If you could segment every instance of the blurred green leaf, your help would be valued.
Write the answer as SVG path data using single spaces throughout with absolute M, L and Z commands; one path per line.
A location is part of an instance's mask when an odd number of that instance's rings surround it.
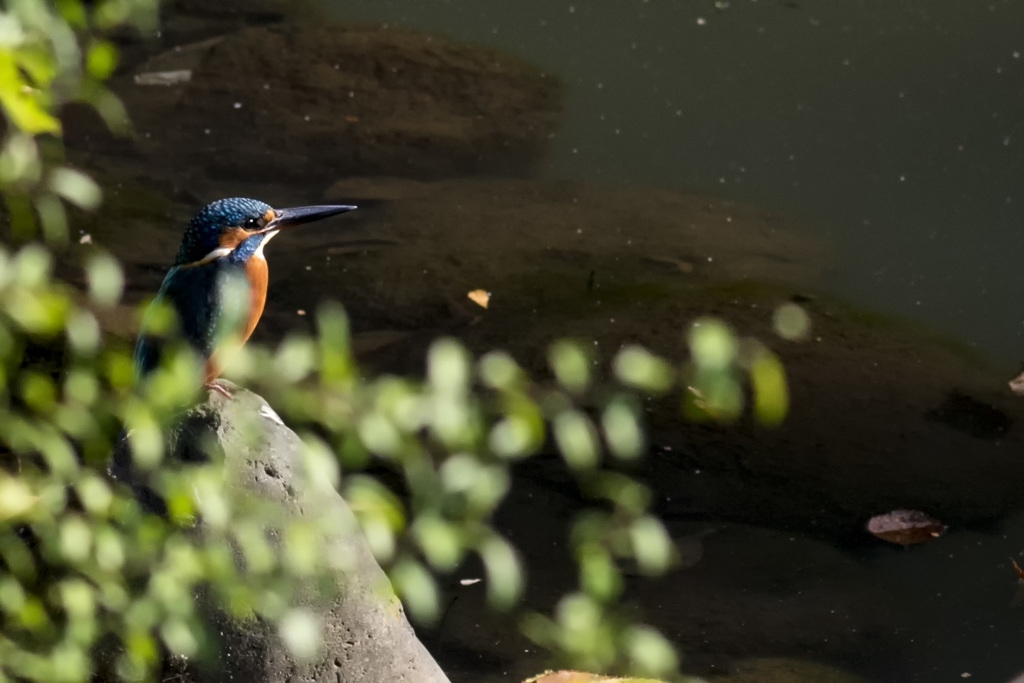
M 766 349 L 759 346 L 752 354 L 750 369 L 751 382 L 754 398 L 754 412 L 756 419 L 763 425 L 772 427 L 780 425 L 787 415 L 789 402 L 787 384 L 784 366 L 777 356 Z
M 73 563 L 81 563 L 85 561 L 91 551 L 92 541 L 92 529 L 81 517 L 73 516 L 64 520 L 60 528 L 60 543 L 61 551 L 66 561 Z
M 619 380 L 628 386 L 643 390 L 655 392 L 664 392 L 670 388 L 674 380 L 674 372 L 669 364 L 646 350 L 638 346 L 626 346 L 616 355 L 613 366 L 615 374 Z
M 725 323 L 713 318 L 701 318 L 693 323 L 689 332 L 689 343 L 694 364 L 701 370 L 713 371 L 726 369 L 735 362 L 738 350 L 738 343 L 733 332 Z
M 289 334 L 278 348 L 274 361 L 275 371 L 282 381 L 289 384 L 294 384 L 306 378 L 313 370 L 316 364 L 316 349 L 312 340 L 308 338 Z
M 37 145 L 33 137 L 29 135 L 15 133 L 9 135 L 0 151 L 0 185 L 7 186 L 18 184 L 28 184 L 36 182 L 41 174 L 42 165 Z M 9 204 L 14 197 L 6 197 Z M 12 208 L 12 215 L 20 213 Z M 0 99 L 1 106 L 4 100 Z
M 179 618 L 171 618 L 162 625 L 160 631 L 161 637 L 171 652 L 188 657 L 194 657 L 198 654 L 200 645 L 197 637 L 190 625 Z
M 502 351 L 493 351 L 484 355 L 479 362 L 479 373 L 482 381 L 488 386 L 496 389 L 513 390 L 524 380 L 524 372 L 510 355 Z
M 630 401 L 623 397 L 617 397 L 608 403 L 602 414 L 602 426 L 609 449 L 614 456 L 627 460 L 635 459 L 643 453 L 646 445 L 644 435 L 639 423 L 638 411 Z
M 81 354 L 93 354 L 100 348 L 102 340 L 102 333 L 95 317 L 88 311 L 78 309 L 73 312 L 67 320 L 66 329 L 69 341 L 73 350 Z
M 633 669 L 642 675 L 653 676 L 660 676 L 667 675 L 678 669 L 678 657 L 672 644 L 663 636 L 653 628 L 643 625 L 633 625 L 627 631 L 625 637 L 625 646 Z
M 671 561 L 673 550 L 673 544 L 661 521 L 651 516 L 645 516 L 634 521 L 630 528 L 630 535 L 632 542 L 634 555 L 641 571 L 648 575 L 659 575 L 666 571 Z
M 279 634 L 293 656 L 300 661 L 307 661 L 312 659 L 317 653 L 321 645 L 323 628 L 321 619 L 307 609 L 294 609 L 284 616 L 279 623 Z
M 37 504 L 39 498 L 25 481 L 18 478 L 10 477 L 0 474 L 0 523 L 10 519 L 23 517 Z M 2 603 L 2 595 L 0 595 L 0 603 Z
M 428 380 L 439 393 L 460 395 L 468 389 L 470 374 L 469 355 L 457 341 L 450 339 L 441 339 L 432 344 L 428 353 Z
M 368 449 L 381 456 L 396 456 L 401 449 L 403 442 L 401 432 L 382 414 L 374 412 L 365 415 L 360 419 L 358 427 L 359 436 Z
M 554 343 L 551 347 L 549 353 L 549 363 L 556 377 L 561 385 L 574 394 L 580 394 L 586 390 L 590 381 L 590 368 L 592 361 L 585 347 L 577 342 L 562 340 Z
M 805 340 L 810 334 L 811 324 L 810 318 L 804 308 L 794 303 L 785 303 L 778 307 L 773 314 L 773 325 L 776 332 L 782 338 L 793 341 Z
M 105 80 L 112 74 L 117 65 L 118 57 L 117 50 L 112 43 L 103 40 L 94 42 L 89 48 L 86 59 L 86 67 L 90 75 L 97 80 Z
M 522 571 L 516 553 L 507 541 L 495 535 L 490 535 L 483 543 L 480 548 L 480 552 L 487 574 L 487 591 L 489 603 L 495 608 L 501 610 L 507 610 L 517 601 L 522 590 Z
M 28 134 L 57 133 L 61 130 L 60 121 L 48 112 L 45 93 L 33 87 L 22 78 L 19 67 L 29 65 L 24 62 L 19 64 L 15 53 L 0 46 L 0 103 L 12 124 Z
M 386 562 L 393 556 L 395 545 L 394 535 L 405 528 L 405 517 L 403 507 L 399 499 L 378 481 L 374 478 L 363 475 L 355 475 L 346 478 L 344 485 L 344 496 L 359 522 L 375 556 L 380 561 Z
M 90 299 L 99 306 L 107 307 L 115 305 L 121 298 L 124 286 L 124 277 L 120 265 L 114 257 L 105 251 L 93 250 L 86 261 L 86 274 L 88 283 Z M 154 331 L 159 332 L 159 324 Z
M 574 469 L 590 469 L 597 466 L 600 456 L 596 431 L 587 416 L 576 410 L 565 410 L 555 417 L 553 427 L 557 444 L 567 464 Z
M 436 569 L 443 572 L 448 572 L 454 569 L 458 562 L 462 560 L 464 546 L 462 536 L 457 525 L 449 523 L 436 514 L 428 512 L 418 516 L 411 528 L 412 533 L 428 562 Z
M 439 598 L 436 583 L 431 575 L 420 563 L 408 558 L 397 561 L 389 573 L 397 593 L 407 607 L 412 617 L 417 621 L 427 624 L 435 622 L 440 615 Z
M 46 284 L 51 274 L 52 258 L 49 252 L 43 247 L 37 244 L 29 244 L 22 248 L 16 255 L 14 263 L 16 281 L 22 288 L 36 289 Z
M 57 397 L 57 391 L 53 381 L 47 376 L 33 372 L 24 372 L 21 376 L 21 396 L 26 406 L 41 414 L 49 414 L 55 408 Z
M 353 363 L 351 352 L 348 318 L 341 306 L 334 301 L 320 305 L 317 318 L 320 346 L 320 372 L 324 382 L 329 386 L 334 383 L 345 383 L 353 378 Z
M 516 459 L 526 457 L 533 454 L 540 444 L 543 436 L 542 425 L 538 426 L 536 421 L 528 419 L 520 414 L 514 414 L 500 420 L 493 426 L 488 439 L 489 447 L 495 454 L 505 458 Z
M 84 210 L 94 210 L 100 205 L 102 198 L 102 193 L 98 185 L 87 175 L 77 170 L 67 167 L 59 167 L 52 170 L 50 176 L 50 187 L 55 193 Z
M 742 388 L 733 373 L 727 370 L 702 372 L 698 370 L 690 382 L 684 400 L 684 413 L 688 418 L 698 421 L 709 419 L 721 422 L 732 422 L 742 414 L 744 400 Z
M 579 564 L 580 576 L 580 585 L 585 592 L 597 600 L 604 602 L 612 601 L 618 597 L 622 589 L 622 577 L 611 556 L 605 548 L 596 543 L 585 543 L 577 551 L 577 560 Z

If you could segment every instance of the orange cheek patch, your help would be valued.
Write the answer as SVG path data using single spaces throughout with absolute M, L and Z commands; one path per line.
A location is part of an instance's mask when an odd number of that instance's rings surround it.
M 233 249 L 250 236 L 249 232 L 241 228 L 229 228 L 221 233 L 220 238 L 220 246 L 224 248 Z
M 264 216 L 265 223 L 269 223 L 271 221 L 276 217 L 276 212 L 272 209 L 268 209 Z

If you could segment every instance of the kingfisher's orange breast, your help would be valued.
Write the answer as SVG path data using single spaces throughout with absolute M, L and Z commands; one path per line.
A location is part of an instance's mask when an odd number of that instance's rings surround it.
M 251 301 L 248 320 L 242 338 L 243 343 L 249 338 L 257 325 L 260 319 L 265 306 L 269 279 L 268 263 L 260 252 L 247 259 L 245 270 L 251 289 Z

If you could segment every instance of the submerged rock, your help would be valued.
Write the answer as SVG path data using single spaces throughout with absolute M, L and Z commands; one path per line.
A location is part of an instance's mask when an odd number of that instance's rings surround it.
M 280 23 L 248 28 L 158 54 L 135 69 L 131 82 L 118 81 L 117 88 L 137 129 L 136 146 L 149 158 L 170 164 L 179 174 L 199 171 L 236 181 L 288 178 L 292 182 L 351 174 L 438 178 L 476 174 L 526 175 L 539 163 L 558 122 L 561 108 L 560 80 L 523 60 L 488 47 L 465 45 L 438 35 L 391 26 L 312 23 Z M 168 85 L 140 85 L 138 81 L 153 82 L 149 75 L 189 72 Z

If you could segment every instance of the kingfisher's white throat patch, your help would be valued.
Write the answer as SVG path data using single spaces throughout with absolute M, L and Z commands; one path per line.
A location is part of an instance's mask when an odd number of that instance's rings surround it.
M 268 232 L 257 247 L 254 253 L 254 257 L 265 259 L 263 254 L 263 250 L 266 244 L 277 234 L 278 234 L 279 230 L 273 230 Z

